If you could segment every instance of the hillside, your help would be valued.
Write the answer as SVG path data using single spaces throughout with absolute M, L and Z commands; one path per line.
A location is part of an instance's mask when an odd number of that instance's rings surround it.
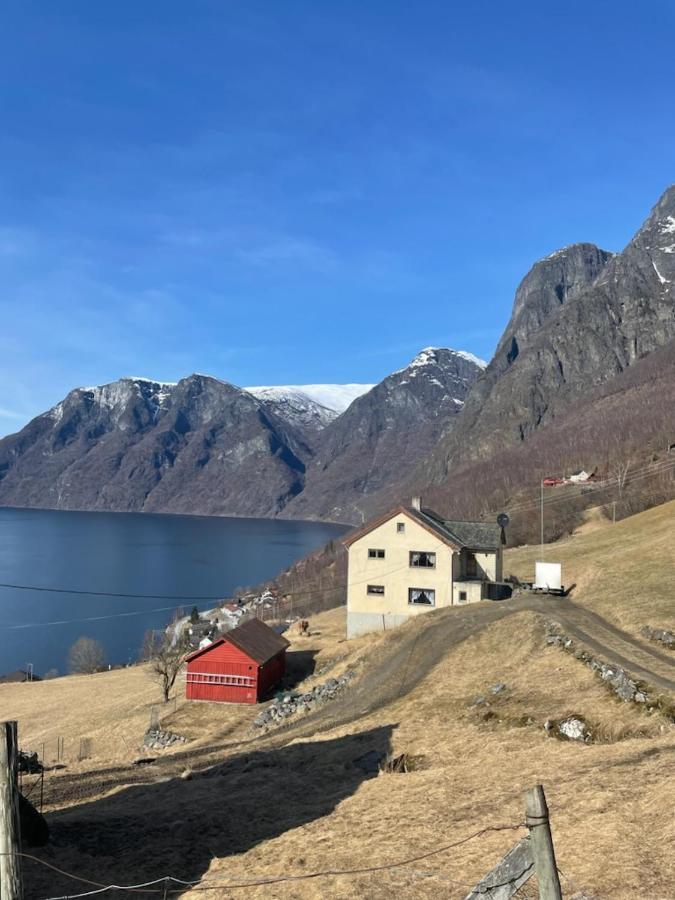
M 433 447 L 440 436 L 448 432 L 461 413 L 467 393 L 486 365 L 469 353 L 442 348 L 425 348 L 405 367 L 387 377 L 370 391 L 354 400 L 345 412 L 328 425 L 318 439 L 316 453 L 307 470 L 304 490 L 284 511 L 284 516 L 325 519 L 349 522 L 360 522 L 372 506 L 370 498 L 401 484 L 427 448 Z
M 640 464 L 675 443 L 666 403 L 656 403 L 655 381 L 670 397 L 675 346 L 675 186 L 667 189 L 624 250 L 614 254 L 586 242 L 568 246 L 535 263 L 517 288 L 510 319 L 488 366 L 467 352 L 427 347 L 406 366 L 372 387 L 360 384 L 241 388 L 206 376 L 192 375 L 172 385 L 132 377 L 100 387 L 75 389 L 61 403 L 0 443 L 0 503 L 8 505 L 327 519 L 355 523 L 379 513 L 405 496 L 421 494 L 458 517 L 494 512 L 537 483 L 548 472 L 581 465 L 607 469 L 629 457 Z M 666 485 L 622 512 L 673 496 L 673 487 Z M 567 514 L 552 533 L 561 534 L 575 519 Z M 533 537 L 526 522 L 519 536 Z
M 613 255 L 587 244 L 573 245 L 537 263 L 521 284 L 516 294 L 512 316 L 485 375 L 469 394 L 461 422 L 431 454 L 429 462 L 435 480 L 444 480 L 458 462 L 465 462 L 468 457 L 485 457 L 505 446 L 517 444 L 565 410 L 584 393 L 615 378 L 649 354 L 670 342 L 675 336 L 675 184 L 663 194 L 623 252 Z
M 110 384 L 73 390 L 55 407 L 35 419 L 18 433 L 0 440 L 0 505 L 72 509 L 185 513 L 271 517 L 280 513 L 307 486 L 322 497 L 323 517 L 347 521 L 358 514 L 354 499 L 387 483 L 397 483 L 422 444 L 429 444 L 459 412 L 468 388 L 482 369 L 470 354 L 439 348 L 423 351 L 407 366 L 375 386 L 360 384 L 241 388 L 209 376 L 195 374 L 170 384 L 139 378 L 124 378 Z M 295 507 L 289 516 L 317 518 L 317 502 Z M 331 507 L 325 509 L 324 493 Z
M 556 599 L 527 600 L 444 610 L 422 616 L 395 631 L 344 642 L 344 610 L 334 610 L 312 618 L 310 638 L 293 637 L 296 665 L 307 665 L 312 656 L 318 671 L 301 682 L 301 690 L 352 667 L 357 678 L 341 698 L 285 728 L 254 736 L 247 730 L 256 710 L 180 702 L 163 722 L 194 741 L 143 769 L 131 766 L 155 693 L 139 669 L 30 685 L 0 685 L 0 702 L 9 715 L 17 715 L 26 741 L 36 744 L 65 731 L 75 747 L 80 737 L 93 736 L 92 757 L 48 777 L 46 794 L 54 843 L 37 855 L 84 878 L 131 883 L 171 875 L 200 883 L 193 896 L 239 896 L 238 883 L 250 897 L 309 898 L 461 897 L 523 832 L 495 832 L 398 868 L 256 885 L 266 879 L 373 866 L 422 855 L 492 825 L 517 825 L 522 819 L 521 790 L 541 780 L 546 786 L 565 895 L 605 896 L 618 900 L 667 896 L 675 874 L 671 846 L 675 835 L 669 806 L 662 801 L 675 787 L 670 759 L 675 750 L 675 726 L 662 715 L 616 700 L 597 676 L 572 655 L 546 645 L 545 622 L 556 617 Z M 584 615 L 599 612 L 625 627 L 636 652 L 671 670 L 636 634 L 642 623 L 672 625 L 673 559 L 664 552 L 675 523 L 675 503 L 549 547 L 565 565 L 565 579 L 577 581 L 573 601 Z M 356 763 L 370 751 L 411 754 L 416 765 L 410 774 L 367 776 Z M 542 724 L 574 713 L 592 726 L 593 742 L 585 745 L 550 738 Z M 72 888 L 72 882 L 29 864 L 31 898 Z M 528 574 L 535 550 L 510 551 L 507 567 Z M 187 782 L 177 777 L 186 765 L 204 770 Z M 609 564 L 618 579 L 608 589 L 602 575 Z M 506 685 L 495 695 L 489 686 Z
M 59 508 L 252 515 L 272 515 L 303 487 L 306 460 L 311 456 L 312 429 L 280 418 L 275 404 L 272 408 L 248 392 L 208 376 L 194 375 L 170 385 L 132 377 L 99 387 L 76 389 L 54 408 L 35 419 L 19 433 L 0 440 L 0 504 Z

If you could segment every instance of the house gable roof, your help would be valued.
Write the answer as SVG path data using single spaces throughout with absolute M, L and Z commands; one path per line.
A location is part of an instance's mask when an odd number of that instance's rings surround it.
M 220 638 L 209 645 L 196 651 L 188 656 L 185 661 L 189 662 L 227 642 L 232 644 L 260 665 L 271 659 L 290 645 L 289 641 L 260 620 L 254 618 L 247 621 L 226 633 Z
M 399 506 L 380 517 L 371 521 L 348 535 L 343 541 L 344 545 L 349 548 L 353 543 L 365 536 L 373 530 L 396 516 L 406 515 L 438 538 L 452 549 L 457 550 L 464 548 L 475 550 L 495 550 L 500 546 L 501 530 L 497 524 L 453 520 L 445 519 L 433 510 L 426 508 L 418 509 L 411 507 Z

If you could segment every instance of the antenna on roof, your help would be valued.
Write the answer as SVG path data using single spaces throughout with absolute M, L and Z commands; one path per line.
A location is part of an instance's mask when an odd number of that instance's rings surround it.
M 508 525 L 510 520 L 508 515 L 505 513 L 500 513 L 497 517 L 497 523 L 501 529 L 501 541 L 502 545 L 506 545 L 506 537 L 505 530 Z

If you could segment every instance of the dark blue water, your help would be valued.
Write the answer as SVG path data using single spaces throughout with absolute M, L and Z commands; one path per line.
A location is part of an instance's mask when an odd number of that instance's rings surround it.
M 202 598 L 231 596 L 234 588 L 259 584 L 313 549 L 346 532 L 343 526 L 320 523 L 227 518 L 111 513 L 94 513 L 0 508 L 0 583 L 83 591 L 157 595 L 155 600 L 40 592 L 0 587 L 0 675 L 32 663 L 37 675 L 54 667 L 64 674 L 68 649 L 80 635 L 90 636 L 104 643 L 108 662 L 116 663 L 136 660 L 146 629 L 164 627 L 177 607 L 208 609 L 215 603 Z

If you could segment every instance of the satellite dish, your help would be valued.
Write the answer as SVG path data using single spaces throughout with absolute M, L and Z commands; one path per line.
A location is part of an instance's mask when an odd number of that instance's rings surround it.
M 501 541 L 502 545 L 506 545 L 507 541 L 506 540 L 505 528 L 509 523 L 509 516 L 505 513 L 500 513 L 497 517 L 497 523 L 501 530 Z

